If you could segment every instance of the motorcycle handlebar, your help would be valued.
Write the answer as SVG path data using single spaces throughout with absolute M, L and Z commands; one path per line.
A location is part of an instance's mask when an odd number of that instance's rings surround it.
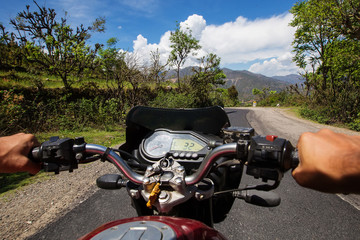
M 214 162 L 219 158 L 223 156 L 230 155 L 236 155 L 237 151 L 237 143 L 228 143 L 230 144 L 225 144 L 217 147 L 210 152 L 205 158 L 198 169 L 194 174 L 185 177 L 185 181 L 187 185 L 192 185 L 199 182 L 207 175 L 211 168 Z
M 108 160 L 114 164 L 130 181 L 137 184 L 142 184 L 143 182 L 143 176 L 133 171 L 120 156 L 113 151 L 106 147 L 94 144 L 86 144 L 85 153 L 88 154 L 99 154 L 103 156 Z
M 256 136 L 247 141 L 240 141 L 233 143 L 224 144 L 213 149 L 205 158 L 195 173 L 184 178 L 187 185 L 192 185 L 198 183 L 208 174 L 216 160 L 223 156 L 233 156 L 241 159 L 245 159 L 247 167 L 247 174 L 258 178 L 267 179 L 278 181 L 281 179 L 283 173 L 291 168 L 295 168 L 299 163 L 297 151 L 288 140 L 279 138 L 270 140 L 266 137 L 260 136 Z M 62 139 L 56 138 L 49 141 L 45 142 L 38 148 L 33 149 L 31 154 L 34 161 L 39 161 L 44 162 L 45 171 L 53 171 L 56 173 L 63 170 L 67 170 L 71 171 L 76 168 L 78 163 L 82 163 L 87 162 L 85 156 L 100 155 L 101 159 L 110 161 L 132 182 L 136 184 L 142 184 L 144 177 L 131 169 L 123 158 L 114 151 L 106 147 L 94 144 L 86 144 L 83 139 Z

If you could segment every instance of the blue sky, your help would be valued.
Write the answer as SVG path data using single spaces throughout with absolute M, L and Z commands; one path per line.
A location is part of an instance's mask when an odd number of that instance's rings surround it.
M 248 70 L 270 76 L 297 73 L 298 69 L 292 62 L 291 44 L 294 31 L 288 24 L 292 18 L 288 11 L 297 1 L 292 0 L 206 0 L 75 0 L 38 0 L 39 5 L 54 8 L 59 16 L 63 16 L 67 12 L 69 22 L 74 26 L 82 24 L 89 26 L 98 16 L 106 17 L 106 32 L 101 34 L 94 34 L 91 39 L 92 43 L 106 43 L 107 39 L 115 36 L 118 40 L 117 47 L 124 49 L 137 56 L 138 61 L 147 62 L 150 56 L 150 51 L 160 50 L 162 61 L 166 61 L 170 50 L 168 38 L 171 31 L 175 29 L 177 21 L 183 26 L 191 29 L 193 34 L 200 42 L 202 49 L 197 56 L 187 60 L 186 65 L 195 65 L 198 57 L 213 52 L 222 58 L 222 67 L 227 67 L 236 70 Z M 8 23 L 10 18 L 14 18 L 18 12 L 24 10 L 26 5 L 31 5 L 30 9 L 35 10 L 36 8 L 31 0 L 2 0 L 0 12 L 0 22 L 9 27 Z

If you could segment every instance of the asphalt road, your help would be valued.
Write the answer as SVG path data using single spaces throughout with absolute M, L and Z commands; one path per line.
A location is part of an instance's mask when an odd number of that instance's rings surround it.
M 296 184 L 289 173 L 287 173 L 276 191 L 282 198 L 280 206 L 273 208 L 264 208 L 248 204 L 240 200 L 236 201 L 229 215 L 222 223 L 216 224 L 215 228 L 224 234 L 229 239 L 360 239 L 360 212 L 355 208 L 335 195 L 322 193 L 302 188 Z M 102 224 L 113 220 L 136 216 L 136 212 L 130 205 L 130 200 L 124 189 L 107 191 L 100 189 L 92 196 L 63 217 L 50 224 L 42 231 L 27 239 L 76 239 Z M 246 115 L 251 116 L 248 110 L 227 109 L 228 115 L 233 126 L 249 126 Z M 241 185 L 256 182 L 253 178 L 245 176 Z M 284 132 L 278 133 L 274 128 L 272 133 L 294 140 L 292 136 L 284 136 Z M 257 125 L 256 131 L 262 134 L 270 130 L 262 128 Z

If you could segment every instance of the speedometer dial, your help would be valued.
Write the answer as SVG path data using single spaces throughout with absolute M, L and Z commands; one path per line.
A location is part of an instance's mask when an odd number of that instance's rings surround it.
M 147 153 L 153 157 L 158 158 L 163 157 L 166 153 L 170 151 L 171 145 L 171 137 L 163 132 L 157 132 L 148 138 L 144 143 L 144 148 Z
M 207 139 L 200 135 L 191 131 L 174 131 L 166 129 L 158 129 L 145 139 L 143 141 L 140 146 L 139 152 L 143 160 L 150 161 L 150 162 L 157 161 L 166 156 L 168 157 L 172 157 L 178 161 L 189 161 L 193 162 L 196 161 L 200 161 L 201 157 L 205 156 L 209 150 L 205 147 L 209 144 L 207 144 Z

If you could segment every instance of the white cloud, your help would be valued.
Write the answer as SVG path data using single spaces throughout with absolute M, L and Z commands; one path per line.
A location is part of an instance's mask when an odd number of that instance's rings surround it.
M 200 39 L 203 31 L 206 27 L 206 23 L 205 19 L 201 16 L 196 14 L 192 14 L 194 15 L 189 16 L 187 20 L 183 22 L 180 23 L 180 25 L 181 29 L 185 30 L 188 28 L 192 31 L 192 35 L 197 39 Z
M 135 54 L 138 56 L 138 60 L 142 63 L 140 64 L 145 64 L 149 62 L 150 60 L 150 53 L 158 51 L 160 55 L 160 59 L 163 65 L 164 64 L 165 64 L 168 58 L 171 48 L 170 46 L 171 44 L 170 40 L 169 40 L 171 32 L 167 31 L 161 38 L 159 43 L 157 44 L 149 44 L 147 39 L 140 34 L 138 35 L 136 40 L 133 41 L 133 53 L 129 53 L 131 54 Z
M 269 60 L 264 60 L 266 61 L 256 63 L 250 66 L 249 71 L 256 73 L 260 73 L 265 75 L 268 76 L 282 76 L 290 74 L 298 73 L 299 69 L 296 65 L 296 64 L 292 62 L 292 55 L 291 53 L 287 53 L 277 58 L 272 58 Z
M 170 39 L 171 31 L 166 31 L 162 36 L 159 43 L 148 43 L 148 41 L 145 37 L 140 34 L 138 35 L 136 40 L 133 41 L 133 54 L 136 54 L 138 56 L 138 60 L 143 64 L 146 64 L 150 59 L 150 55 L 151 51 L 155 52 L 158 50 L 160 54 L 160 59 L 163 65 L 165 64 L 168 58 L 171 51 L 171 44 Z M 183 29 L 187 29 L 187 28 L 191 29 L 193 37 L 200 38 L 203 30 L 206 26 L 206 22 L 203 17 L 195 14 L 189 17 L 186 21 L 180 23 L 180 27 Z M 199 50 L 200 54 L 195 57 L 191 56 L 186 60 L 186 66 L 192 66 L 198 64 L 197 57 L 207 54 L 203 50 Z
M 237 18 L 235 22 L 228 22 L 222 25 L 218 26 L 213 25 L 207 26 L 202 35 L 200 43 L 204 48 L 216 53 L 221 57 L 224 64 L 235 63 L 244 63 L 259 59 L 265 59 L 273 57 L 278 57 L 289 51 L 289 47 L 292 40 L 293 31 L 288 25 L 292 17 L 291 13 L 284 15 L 276 16 L 266 19 L 258 19 L 251 21 L 241 16 Z
M 145 38 L 140 34 L 141 35 L 138 35 L 136 40 L 133 41 L 134 45 L 133 44 L 134 51 L 136 51 L 141 50 L 147 46 L 147 39 Z
M 291 61 L 292 56 L 291 49 L 291 44 L 295 30 L 288 25 L 293 16 L 290 14 L 284 14 L 264 19 L 260 19 L 250 20 L 240 16 L 234 22 L 227 22 L 221 25 L 207 25 L 206 20 L 200 15 L 195 14 L 188 17 L 185 21 L 180 23 L 181 28 L 187 28 L 191 29 L 193 36 L 197 38 L 202 48 L 196 57 L 191 56 L 186 61 L 185 66 L 195 65 L 198 57 L 206 55 L 208 53 L 214 53 L 221 57 L 222 66 L 259 61 L 252 65 L 249 70 L 269 76 L 274 75 L 283 75 L 293 73 L 297 73 L 298 69 Z M 160 43 L 148 43 L 146 38 L 140 34 L 134 42 L 134 52 L 143 57 L 145 63 L 150 57 L 150 51 L 156 51 L 158 48 L 161 55 L 162 62 L 166 61 L 171 50 L 169 38 L 171 32 L 167 31 L 161 38 Z

